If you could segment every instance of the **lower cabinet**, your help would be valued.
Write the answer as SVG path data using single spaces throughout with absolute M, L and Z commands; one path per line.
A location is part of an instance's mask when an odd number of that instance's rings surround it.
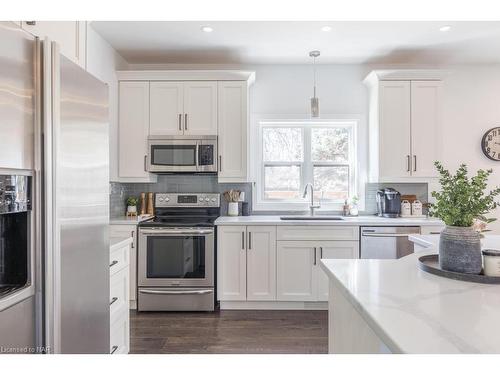
M 127 354 L 129 351 L 129 329 L 130 323 L 129 302 L 129 271 L 130 245 L 127 244 L 110 252 L 110 310 L 110 354 Z
M 137 254 L 136 250 L 137 244 L 137 226 L 132 224 L 115 224 L 110 226 L 110 236 L 113 237 L 128 237 L 128 236 L 132 237 L 133 241 L 130 247 L 130 258 L 129 262 L 130 266 L 129 281 L 129 286 L 130 308 L 136 309 L 136 291 L 137 287 L 136 266 Z
M 217 294 L 220 301 L 267 301 L 276 299 L 276 226 L 219 226 L 218 230 L 217 265 Z
M 335 232 L 331 234 L 329 240 L 315 241 L 304 235 L 305 240 L 283 241 L 277 240 L 277 226 L 218 226 L 217 267 L 217 293 L 219 301 L 328 301 L 328 278 L 319 265 L 321 259 L 340 259 L 359 258 L 359 242 L 354 235 L 350 235 L 353 240 L 337 240 L 340 236 Z M 300 232 L 300 227 L 295 229 Z M 353 228 L 352 232 L 358 232 Z
M 319 265 L 321 259 L 350 259 L 359 257 L 359 241 L 277 241 L 277 300 L 282 301 L 328 301 L 328 278 Z

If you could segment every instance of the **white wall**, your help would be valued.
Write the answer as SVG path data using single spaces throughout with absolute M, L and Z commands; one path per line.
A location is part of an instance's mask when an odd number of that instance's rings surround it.
M 110 152 L 110 180 L 113 181 L 117 179 L 117 153 L 118 131 L 118 86 L 116 74 L 116 70 L 124 70 L 128 68 L 127 62 L 94 30 L 91 24 L 87 26 L 87 62 L 86 60 L 87 71 L 94 75 L 101 80 L 109 85 L 109 108 L 110 130 L 109 134 Z
M 367 117 L 368 111 L 368 97 L 366 88 L 361 82 L 371 69 L 396 68 L 440 68 L 449 71 L 444 81 L 444 93 L 443 124 L 445 137 L 442 145 L 444 166 L 454 170 L 461 163 L 466 163 L 472 173 L 481 168 L 490 168 L 494 170 L 490 186 L 500 185 L 500 163 L 489 160 L 482 153 L 480 145 L 481 139 L 485 131 L 494 126 L 500 126 L 500 65 L 477 65 L 440 67 L 430 66 L 396 66 L 338 65 L 319 65 L 317 77 L 321 114 L 358 114 Z M 244 69 L 256 71 L 256 81 L 251 90 L 250 102 L 252 115 L 309 115 L 308 100 L 312 93 L 312 65 L 265 65 L 243 66 L 189 65 L 131 65 L 129 69 Z M 500 209 L 489 216 L 499 217 L 499 221 L 489 227 L 500 234 Z M 360 138 L 368 136 L 361 131 Z M 429 189 L 435 189 L 437 185 L 431 185 Z

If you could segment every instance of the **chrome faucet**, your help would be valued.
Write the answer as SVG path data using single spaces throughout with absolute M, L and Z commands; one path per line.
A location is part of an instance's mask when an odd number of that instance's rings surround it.
M 316 205 L 314 203 L 314 188 L 312 184 L 311 183 L 307 183 L 305 186 L 305 188 L 303 194 L 303 198 L 305 198 L 307 194 L 307 190 L 309 186 L 310 187 L 311 193 L 311 202 L 309 207 L 311 216 L 314 216 L 316 207 L 317 208 L 320 208 L 321 206 L 320 204 Z

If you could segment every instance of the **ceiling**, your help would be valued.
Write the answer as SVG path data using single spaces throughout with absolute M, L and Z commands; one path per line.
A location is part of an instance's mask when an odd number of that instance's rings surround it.
M 94 21 L 91 26 L 108 41 L 129 63 L 162 64 L 297 64 L 310 63 L 309 50 L 321 50 L 321 55 L 316 62 L 320 64 L 330 63 L 349 64 L 369 63 L 400 64 L 445 64 L 500 63 L 500 22 L 459 22 L 415 21 L 411 22 L 355 21 L 328 22 L 310 21 L 181 21 Z M 200 28 L 207 25 L 213 28 L 213 32 L 205 33 Z M 450 25 L 451 29 L 445 33 L 439 30 L 443 25 Z M 325 32 L 320 29 L 325 26 L 331 26 L 331 31 Z

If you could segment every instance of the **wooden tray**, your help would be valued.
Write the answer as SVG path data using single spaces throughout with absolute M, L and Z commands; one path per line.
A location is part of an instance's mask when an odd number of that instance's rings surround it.
M 419 265 L 420 269 L 426 272 L 439 276 L 447 278 L 456 280 L 472 282 L 486 284 L 500 284 L 500 277 L 486 276 L 483 274 L 476 275 L 474 274 L 468 274 L 449 271 L 443 270 L 439 267 L 439 258 L 437 254 L 427 255 L 419 257 Z

